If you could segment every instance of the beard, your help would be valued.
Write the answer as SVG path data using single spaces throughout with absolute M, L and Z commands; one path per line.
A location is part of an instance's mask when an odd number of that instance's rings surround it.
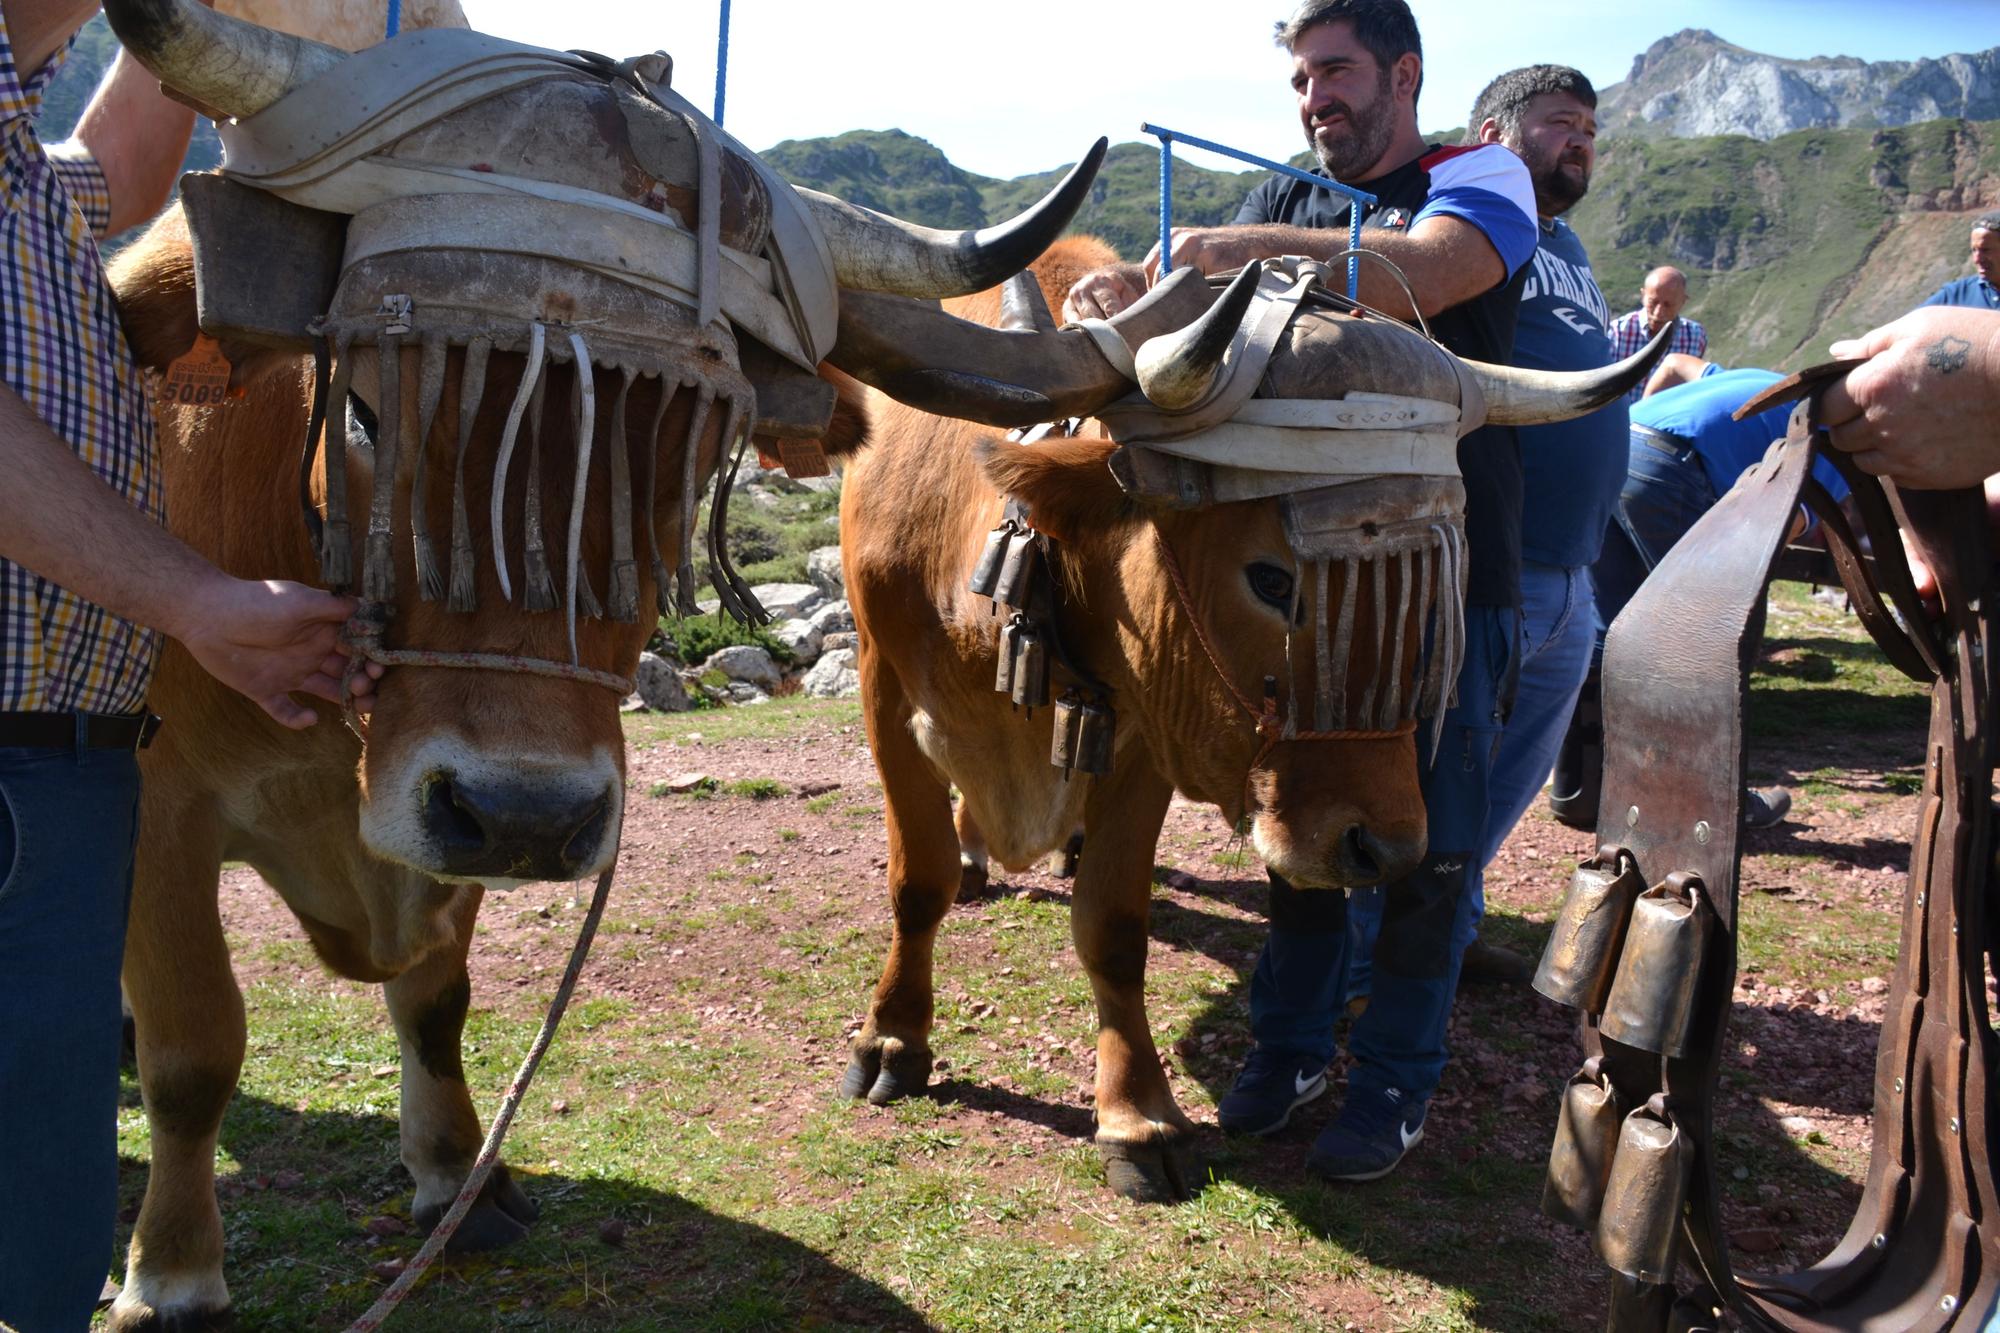
M 1559 216 L 1584 198 L 1588 191 L 1591 171 L 1590 164 L 1577 155 L 1546 158 L 1528 163 L 1538 210 L 1547 217 Z M 1571 165 L 1580 169 L 1574 173 L 1563 169 Z
M 1389 80 L 1385 72 L 1378 88 L 1378 97 L 1358 109 L 1340 101 L 1331 102 L 1320 114 L 1340 115 L 1345 121 L 1324 136 L 1317 132 L 1317 119 L 1305 127 L 1310 148 L 1325 171 L 1335 180 L 1346 182 L 1375 165 L 1387 150 L 1396 132 L 1388 96 Z

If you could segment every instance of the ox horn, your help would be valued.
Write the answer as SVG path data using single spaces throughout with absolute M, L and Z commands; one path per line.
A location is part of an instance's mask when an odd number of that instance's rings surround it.
M 1053 332 L 1057 327 L 1037 277 L 1032 271 L 1024 270 L 1007 279 L 1001 289 L 1001 309 L 998 327 L 1006 331 Z
M 1464 364 L 1485 395 L 1487 424 L 1510 426 L 1528 426 L 1568 420 L 1588 414 L 1610 404 L 1646 379 L 1669 347 L 1679 321 L 1675 320 L 1656 334 L 1646 346 L 1627 359 L 1594 371 L 1556 372 L 1524 369 L 1464 360 Z
M 1213 305 L 1200 318 L 1180 330 L 1148 340 L 1135 355 L 1138 382 L 1147 399 L 1162 410 L 1177 411 L 1193 407 L 1208 395 L 1222 367 L 1224 356 L 1243 321 L 1265 270 L 1260 263 L 1247 264 Z
M 823 232 L 834 261 L 837 283 L 846 288 L 931 299 L 964 295 L 987 289 L 1027 267 L 1060 235 L 1087 196 L 1109 143 L 1101 137 L 1083 159 L 1039 203 L 1005 223 L 975 231 L 944 231 L 917 226 L 803 187 L 796 190 L 809 206 Z
M 245 118 L 263 110 L 291 90 L 340 63 L 347 53 L 333 47 L 219 14 L 194 0 L 105 0 L 107 21 L 125 47 L 173 93 L 220 117 Z
M 837 341 L 826 361 L 897 400 L 925 411 L 1005 428 L 1094 414 L 1131 391 L 1133 383 L 1080 327 L 1049 332 L 999 329 L 952 316 L 933 303 L 867 291 L 842 290 Z M 1195 269 L 1178 270 L 1108 322 L 1129 349 L 1197 319 L 1215 301 L 1215 294 Z

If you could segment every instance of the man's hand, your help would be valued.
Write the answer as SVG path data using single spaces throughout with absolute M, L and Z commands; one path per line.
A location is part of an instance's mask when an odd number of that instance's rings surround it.
M 1822 417 L 1834 446 L 1851 453 L 1860 469 L 1914 489 L 1950 489 L 1974 486 L 2000 469 L 2000 313 L 1945 307 L 1925 307 L 1858 339 L 1834 343 L 1831 353 L 1838 358 L 1870 358 L 1823 394 Z
M 1118 264 L 1091 271 L 1075 282 L 1063 301 L 1062 318 L 1065 324 L 1091 318 L 1107 319 L 1132 305 L 1144 295 L 1148 285 L 1147 275 L 1138 265 Z
M 1177 226 L 1170 231 L 1170 269 L 1195 268 L 1208 275 L 1230 272 L 1272 256 L 1264 232 L 1272 229 L 1239 226 L 1198 228 Z M 1158 280 L 1160 248 L 1157 241 L 1149 250 L 1141 266 L 1150 285 Z
M 313 725 L 318 714 L 290 696 L 295 691 L 336 703 L 342 702 L 341 682 L 349 660 L 338 648 L 338 632 L 356 607 L 353 600 L 291 582 L 242 580 L 219 575 L 189 597 L 169 633 L 178 638 L 207 672 L 260 705 L 277 723 L 296 730 Z M 373 705 L 373 682 L 382 674 L 379 665 L 369 662 L 354 682 L 354 706 L 365 713 Z

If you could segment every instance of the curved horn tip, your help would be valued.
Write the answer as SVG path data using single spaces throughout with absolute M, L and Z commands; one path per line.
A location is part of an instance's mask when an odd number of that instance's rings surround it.
M 1487 423 L 1505 426 L 1532 426 L 1570 420 L 1605 408 L 1645 381 L 1671 344 L 1680 322 L 1676 319 L 1659 331 L 1643 348 L 1624 360 L 1596 370 L 1572 372 L 1552 372 L 1497 366 L 1465 359 L 1465 364 L 1478 382 L 1488 401 Z
M 1210 393 L 1227 351 L 1251 305 L 1264 271 L 1261 263 L 1246 264 L 1205 314 L 1184 329 L 1148 340 L 1135 354 L 1139 385 L 1149 401 L 1167 411 L 1185 410 L 1202 401 Z
M 1015 218 L 975 231 L 943 231 L 908 223 L 803 187 L 797 191 L 821 225 L 835 262 L 836 279 L 842 287 L 930 299 L 950 298 L 988 289 L 1026 268 L 1064 232 L 1088 196 L 1109 145 L 1102 137 L 1047 195 Z

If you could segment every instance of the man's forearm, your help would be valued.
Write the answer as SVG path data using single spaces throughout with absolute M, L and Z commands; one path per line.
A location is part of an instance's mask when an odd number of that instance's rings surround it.
M 177 181 L 193 127 L 194 112 L 163 95 L 154 76 L 122 51 L 86 108 L 73 136 L 92 153 L 105 174 L 112 202 L 111 233 L 116 234 L 149 219 L 165 205 Z
M 199 589 L 227 577 L 127 501 L 96 476 L 11 388 L 0 384 L 0 473 L 9 479 L 0 489 L 0 555 L 125 619 L 181 636 L 181 612 Z

